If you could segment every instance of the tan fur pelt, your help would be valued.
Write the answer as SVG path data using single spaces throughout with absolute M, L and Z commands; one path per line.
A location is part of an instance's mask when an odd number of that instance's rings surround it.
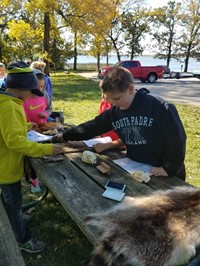
M 40 133 L 41 133 L 48 130 L 56 128 L 61 126 L 61 124 L 57 122 L 45 122 L 47 123 L 42 123 L 38 124 L 38 128 L 35 130 Z
M 200 245 L 200 189 L 185 186 L 165 191 L 159 191 L 147 197 L 125 197 L 125 201 L 114 208 L 103 213 L 92 214 L 85 218 L 87 223 L 98 228 L 101 233 L 101 238 L 93 252 L 90 266 L 110 266 L 121 259 L 123 262 L 118 265 L 151 266 L 170 266 L 183 265 L 189 261 L 189 259 L 195 255 L 195 248 Z

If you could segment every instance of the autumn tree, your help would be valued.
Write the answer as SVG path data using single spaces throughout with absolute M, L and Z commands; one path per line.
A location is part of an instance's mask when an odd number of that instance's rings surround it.
M 127 47 L 130 52 L 130 54 L 134 54 L 135 47 L 133 42 L 136 41 L 139 43 L 139 36 L 138 38 L 138 42 L 136 36 L 139 32 L 139 28 L 138 27 L 142 20 L 142 18 L 140 18 L 140 23 L 139 20 L 137 25 L 135 24 L 136 22 L 134 19 L 134 13 L 135 15 L 138 11 L 139 7 L 140 6 L 145 2 L 142 0 L 130 0 L 128 1 L 121 1 L 119 4 L 118 9 L 118 13 L 112 20 L 112 27 L 108 35 L 112 45 L 114 51 L 116 52 L 118 60 L 119 61 L 121 60 L 121 56 Z M 139 51 L 139 44 L 138 46 L 138 53 Z M 136 18 L 139 19 L 139 17 Z
M 181 4 L 174 1 L 169 1 L 167 5 L 161 8 L 155 9 L 151 14 L 151 15 L 154 19 L 154 32 L 153 37 L 157 42 L 158 52 L 157 50 L 156 57 L 163 59 L 167 59 L 167 64 L 166 62 L 167 67 L 169 67 L 171 58 L 174 57 L 177 51 L 177 29 L 178 31 L 180 8 Z M 156 32 L 155 30 L 156 27 Z
M 9 37 L 8 32 L 8 22 L 14 18 L 16 19 L 19 18 L 22 12 L 21 11 L 19 3 L 12 1 L 16 4 L 15 5 L 11 5 L 9 0 L 3 0 L 1 1 L 0 2 L 0 61 L 6 63 L 4 64 L 8 64 L 13 58 L 13 55 L 15 52 L 12 47 L 12 43 Z
M 6 59 L 4 55 L 4 54 L 6 50 L 5 48 L 6 44 L 6 35 L 5 31 L 7 24 L 4 8 L 5 7 L 3 3 L 1 3 L 0 6 L 0 62 L 1 62 L 5 63 Z
M 180 15 L 181 21 L 181 25 L 182 27 L 180 40 L 179 42 L 180 52 L 178 53 L 179 57 L 184 57 L 185 59 L 184 72 L 188 71 L 189 58 L 191 57 L 195 58 L 200 59 L 200 4 L 199 0 L 186 0 L 188 1 L 184 1 L 182 8 L 182 14 Z
M 130 54 L 130 58 L 131 60 L 135 57 L 142 54 L 143 50 L 143 48 L 141 44 L 142 39 L 144 38 L 144 34 L 150 30 L 150 26 L 151 18 L 147 9 L 143 7 L 140 6 L 142 5 L 137 5 L 132 12 L 129 12 L 122 17 L 122 29 L 123 27 L 125 33 L 125 37 L 124 41 L 126 44 L 128 48 L 128 54 Z
M 116 15 L 116 2 L 119 1 L 111 0 L 104 0 L 100 1 L 96 0 L 70 0 L 66 1 L 59 1 L 59 7 L 56 13 L 60 14 L 67 26 L 71 28 L 72 32 L 74 32 L 74 69 L 76 69 L 77 45 L 85 41 L 90 34 L 90 39 L 96 46 L 90 52 L 97 56 L 97 65 L 99 65 L 99 58 L 101 52 L 102 42 L 105 38 L 105 36 L 111 27 L 112 18 Z

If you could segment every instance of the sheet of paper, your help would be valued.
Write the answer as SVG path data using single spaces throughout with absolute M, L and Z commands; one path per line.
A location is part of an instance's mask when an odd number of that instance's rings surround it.
M 112 142 L 112 141 L 111 137 L 107 136 L 105 137 L 99 138 L 95 138 L 88 140 L 84 140 L 83 142 L 89 147 L 93 147 L 95 144 L 100 143 L 107 143 Z
M 127 157 L 125 158 L 113 160 L 113 162 L 120 166 L 122 168 L 129 173 L 131 173 L 137 171 L 142 171 L 147 174 L 150 175 L 150 172 L 153 167 L 153 166 L 148 164 L 137 162 L 133 160 L 131 160 L 131 159 Z
M 27 135 L 27 139 L 32 141 L 35 142 L 42 142 L 50 139 L 54 136 L 50 136 L 39 133 L 33 130 L 29 130 L 31 131 L 28 131 Z
M 109 188 L 107 188 L 102 195 L 102 196 L 119 202 L 124 198 L 125 194 L 125 193 L 120 191 L 120 190 Z

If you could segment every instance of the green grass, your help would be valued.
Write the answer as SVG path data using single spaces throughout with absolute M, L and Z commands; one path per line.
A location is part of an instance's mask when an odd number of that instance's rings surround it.
M 96 63 L 86 63 L 88 64 L 82 63 L 78 63 L 77 67 L 78 71 L 98 71 L 98 68 Z M 70 71 L 73 69 L 73 64 L 68 64 Z M 104 63 L 105 64 L 100 64 L 100 68 L 102 68 L 108 66 Z M 109 65 L 114 65 L 111 63 L 109 63 Z
M 66 212 L 53 196 L 50 193 L 46 200 L 39 203 L 32 215 L 30 226 L 38 238 L 43 240 L 46 245 L 46 249 L 39 256 L 23 253 L 27 265 L 32 266 L 40 265 L 41 266 L 82 266 L 88 259 L 92 250 L 92 246 Z M 53 85 L 53 110 L 64 110 L 65 122 L 76 124 L 86 121 L 93 118 L 98 113 L 100 100 L 100 90 L 97 82 L 89 80 L 74 74 L 67 75 L 63 73 L 51 74 Z M 188 105 L 184 105 L 176 104 L 177 108 L 184 125 L 187 135 L 186 169 L 187 173 L 187 182 L 195 186 L 200 187 L 200 156 L 199 152 L 200 148 L 200 108 Z
M 31 220 L 29 224 L 31 229 L 37 238 L 45 242 L 46 247 L 44 251 L 38 255 L 39 254 L 29 254 L 25 252 L 22 253 L 25 261 L 26 265 L 33 266 L 39 265 L 44 266 L 78 266 L 84 265 L 85 261 L 87 261 L 90 255 L 92 249 L 91 245 L 63 208 L 50 193 L 47 198 L 41 202 L 36 205 L 35 209 L 31 215 Z
M 187 136 L 186 157 L 185 161 L 187 177 L 187 182 L 195 186 L 200 187 L 200 133 L 200 108 L 189 105 L 182 105 L 178 104 L 176 105 L 183 123 L 186 131 Z
M 65 121 L 69 123 L 78 124 L 94 117 L 98 112 L 101 94 L 97 82 L 89 80 L 77 75 L 73 74 L 68 75 L 64 74 L 58 74 L 50 76 L 53 82 L 53 99 L 54 97 L 53 106 L 53 110 L 60 110 L 64 111 Z

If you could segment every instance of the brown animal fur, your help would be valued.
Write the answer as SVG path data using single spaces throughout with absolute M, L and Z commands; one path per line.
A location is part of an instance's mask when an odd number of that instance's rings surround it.
M 57 122 L 45 122 L 47 123 L 42 123 L 38 124 L 38 126 L 37 131 L 41 133 L 45 131 L 59 127 L 61 127 L 61 124 Z
M 158 191 L 152 195 L 145 197 L 126 197 L 123 203 L 108 211 L 103 213 L 99 213 L 91 215 L 86 218 L 87 223 L 97 227 L 101 232 L 101 238 L 93 253 L 89 266 L 110 266 L 121 258 L 123 262 L 119 265 L 150 266 L 170 266 L 181 265 L 187 263 L 191 257 L 195 255 L 195 249 L 200 243 L 200 189 L 189 187 L 180 187 L 166 191 Z

